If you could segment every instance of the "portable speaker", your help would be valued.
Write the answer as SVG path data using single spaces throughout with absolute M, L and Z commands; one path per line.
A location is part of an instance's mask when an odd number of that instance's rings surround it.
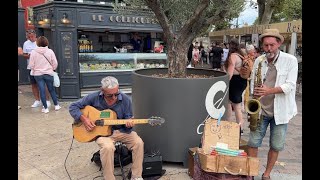
M 161 176 L 162 174 L 162 156 L 160 155 L 149 155 L 145 154 L 144 157 L 143 164 L 143 168 L 142 177 L 157 176 Z

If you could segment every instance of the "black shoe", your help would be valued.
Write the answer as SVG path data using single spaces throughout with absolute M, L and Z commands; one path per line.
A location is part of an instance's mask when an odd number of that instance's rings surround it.
M 243 130 L 241 128 L 240 131 L 240 136 L 244 134 Z

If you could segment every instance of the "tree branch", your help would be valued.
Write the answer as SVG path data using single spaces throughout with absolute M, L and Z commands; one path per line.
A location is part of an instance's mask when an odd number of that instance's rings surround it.
M 197 22 L 199 18 L 203 13 L 205 9 L 209 6 L 209 0 L 202 0 L 196 8 L 194 12 L 194 15 L 188 19 L 188 20 L 181 29 L 180 32 L 182 34 L 187 34 L 188 31 L 190 31 L 191 27 Z
M 224 19 L 226 17 L 227 11 L 228 10 L 223 10 L 219 12 L 218 15 L 216 15 L 211 17 L 206 20 L 206 24 L 210 25 L 211 24 L 215 24 L 215 23 L 220 21 Z
M 207 21 L 203 18 L 199 19 L 196 23 L 195 22 L 191 28 L 193 31 L 188 35 L 184 37 L 186 38 L 180 39 L 179 38 L 180 42 L 180 43 L 185 44 L 190 44 L 198 34 L 198 33 L 202 28 L 206 28 L 210 27 L 208 26 L 210 25 L 205 22 Z M 207 26 L 205 27 L 203 25 L 203 24 L 207 24 Z
M 160 4 L 160 0 L 145 0 L 145 2 L 148 6 L 154 13 L 159 22 L 161 27 L 162 27 L 164 34 L 169 35 L 172 37 L 174 37 L 174 35 L 173 31 L 170 27 L 169 25 L 169 21 L 166 15 L 165 15 L 163 10 Z M 167 41 L 168 40 L 171 38 L 167 37 Z M 169 43 L 171 42 L 166 42 Z

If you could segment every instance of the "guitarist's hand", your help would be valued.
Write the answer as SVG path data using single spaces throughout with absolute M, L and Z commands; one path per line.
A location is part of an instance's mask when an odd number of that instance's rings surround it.
M 86 130 L 88 131 L 92 131 L 96 125 L 95 126 L 94 122 L 90 121 L 90 119 L 82 115 L 80 119 L 81 119 L 84 125 Z
M 126 125 L 127 128 L 135 127 L 133 126 L 135 125 L 133 121 L 127 120 Z

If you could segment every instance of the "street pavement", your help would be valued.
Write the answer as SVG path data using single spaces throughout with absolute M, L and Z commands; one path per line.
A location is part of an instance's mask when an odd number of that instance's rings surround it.
M 80 143 L 75 140 L 72 142 L 72 125 L 73 120 L 68 112 L 68 107 L 71 102 L 59 102 L 62 107 L 59 111 L 54 111 L 54 106 L 50 107 L 50 112 L 47 114 L 41 113 L 41 107 L 35 108 L 30 107 L 34 100 L 32 94 L 30 85 L 20 85 L 19 89 L 23 92 L 18 94 L 18 104 L 21 108 L 18 112 L 18 180 L 66 180 L 70 179 L 89 180 L 102 180 L 102 174 L 98 167 L 94 163 L 90 161 L 92 154 L 99 149 L 97 143 Z M 298 113 L 290 122 L 288 126 L 285 148 L 285 150 L 281 152 L 271 175 L 272 180 L 302 180 L 302 113 L 301 109 L 302 103 L 302 98 L 300 93 L 296 98 L 298 107 Z M 186 180 L 191 179 L 187 173 L 188 169 L 184 167 L 180 164 L 167 162 L 162 165 L 166 172 L 159 180 Z M 260 180 L 266 165 L 269 137 L 269 129 L 267 134 L 259 151 L 260 165 L 259 176 L 255 177 L 255 180 Z M 120 168 L 115 168 L 115 172 L 117 180 L 122 180 Z M 248 140 L 249 129 L 245 127 L 242 139 Z M 126 174 L 130 170 L 131 163 L 124 168 Z M 72 150 L 69 152 L 70 146 Z M 51 104 L 53 105 L 52 99 Z

